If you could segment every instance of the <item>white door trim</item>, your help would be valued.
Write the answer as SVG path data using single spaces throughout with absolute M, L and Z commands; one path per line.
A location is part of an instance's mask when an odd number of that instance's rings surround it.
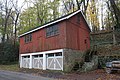
M 63 49 L 56 49 L 58 50 L 53 50 L 40 52 L 32 53 L 20 54 L 20 56 L 24 56 L 33 55 L 45 54 L 48 53 L 46 54 L 51 53 L 62 52 L 63 54 Z
M 20 56 L 20 67 L 22 67 L 22 57 L 26 56 L 30 56 L 30 67 L 28 68 L 33 68 L 33 56 L 36 55 L 43 54 L 43 70 L 46 70 L 47 68 L 47 59 L 45 58 L 47 58 L 46 54 L 53 53 L 55 53 L 62 52 L 62 57 L 63 57 L 63 49 L 56 49 L 58 50 L 53 50 L 40 52 L 33 53 L 19 54 Z M 62 72 L 63 70 L 63 58 L 62 59 Z

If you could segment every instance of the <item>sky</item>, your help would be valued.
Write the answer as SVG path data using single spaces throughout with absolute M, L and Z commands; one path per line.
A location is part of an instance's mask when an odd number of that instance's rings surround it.
M 24 1 L 25 0 L 18 0 L 18 6 L 21 6 Z
M 25 0 L 18 0 L 18 5 L 20 7 L 23 6 L 22 10 L 26 9 L 28 7 L 33 5 L 29 3 L 28 5 L 27 2 L 25 2 L 25 4 L 24 4 L 24 2 Z M 23 6 L 23 4 L 25 5 Z M 27 0 L 26 1 L 27 1 Z
M 25 0 L 18 0 L 18 5 L 20 8 L 23 4 Z M 24 4 L 23 9 L 26 8 L 28 7 L 26 6 L 28 5 Z

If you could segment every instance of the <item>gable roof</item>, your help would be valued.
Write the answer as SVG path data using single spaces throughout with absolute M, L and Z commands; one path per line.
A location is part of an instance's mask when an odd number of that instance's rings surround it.
M 84 15 L 83 14 L 81 10 L 78 10 L 74 12 L 67 15 L 66 15 L 54 20 L 42 25 L 42 26 L 35 27 L 35 28 L 31 30 L 20 35 L 19 37 L 21 37 L 25 35 L 33 32 L 48 26 L 56 23 L 70 18 L 80 12 L 81 12 L 82 15 L 85 20 L 85 21 L 87 24 L 89 30 L 90 30 L 89 25 L 86 20 Z

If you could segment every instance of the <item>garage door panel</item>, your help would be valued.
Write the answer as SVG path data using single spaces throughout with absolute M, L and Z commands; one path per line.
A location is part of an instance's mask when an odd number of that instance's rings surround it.
M 43 66 L 43 59 L 39 59 L 39 68 L 41 68 L 42 70 Z
M 55 64 L 56 69 L 61 69 L 61 65 L 59 64 L 60 63 L 56 61 L 55 63 L 56 65 Z
M 43 67 L 43 58 L 34 58 L 33 61 L 33 68 L 42 69 Z
M 61 53 L 59 53 L 57 54 L 57 53 L 48 54 L 48 57 L 47 57 L 47 69 L 52 69 L 52 70 L 62 70 L 63 69 L 63 59 Z M 53 55 L 54 54 L 54 55 Z
M 38 68 L 38 59 L 33 59 L 33 68 Z
M 28 59 L 27 62 L 27 68 L 29 68 L 30 64 L 30 59 Z
M 29 68 L 30 59 L 28 58 L 23 58 L 22 65 L 23 68 Z
M 62 58 L 56 58 L 55 61 L 56 67 L 55 65 L 56 69 L 60 69 L 61 71 L 62 67 Z
M 54 64 L 50 65 L 49 65 L 48 69 L 54 69 Z
M 54 58 L 48 58 L 47 61 L 47 68 L 50 69 L 52 68 L 53 70 L 54 66 Z

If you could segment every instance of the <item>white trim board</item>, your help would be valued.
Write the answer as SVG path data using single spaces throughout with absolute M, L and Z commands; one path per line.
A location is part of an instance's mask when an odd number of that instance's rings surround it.
M 43 28 L 56 23 L 66 19 L 68 19 L 78 13 L 81 12 L 84 18 L 85 18 L 83 14 L 81 10 L 79 10 L 67 16 L 57 20 L 52 22 L 39 27 L 27 32 L 20 35 L 19 37 L 21 37 L 25 35 L 35 31 Z M 88 24 L 87 20 L 85 19 L 85 20 L 87 23 Z
M 20 56 L 27 56 L 32 55 L 45 54 L 54 53 L 59 52 L 63 52 L 63 49 L 56 49 L 58 50 L 53 50 L 41 52 L 31 53 L 20 54 Z

